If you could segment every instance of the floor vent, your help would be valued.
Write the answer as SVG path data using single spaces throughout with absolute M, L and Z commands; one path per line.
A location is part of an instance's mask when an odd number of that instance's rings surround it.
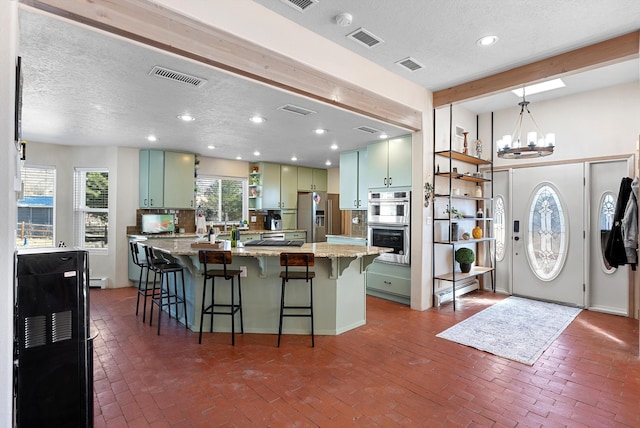
M 158 77 L 190 85 L 191 86 L 200 87 L 204 85 L 208 80 L 201 78 L 159 66 L 154 66 L 152 70 L 149 73 L 149 75 Z
M 359 29 L 347 35 L 347 37 L 369 48 L 374 47 L 383 42 L 383 40 L 363 28 L 359 28 Z
M 473 280 L 463 284 L 457 284 L 455 292 L 455 296 L 458 297 L 465 294 L 475 290 L 479 290 L 479 284 L 477 280 Z M 452 301 L 453 294 L 452 290 L 449 285 L 446 290 L 436 292 L 436 307 L 439 307 L 441 304 Z
M 312 114 L 316 114 L 318 112 L 290 104 L 288 104 L 277 108 L 281 110 L 299 115 L 303 116 L 307 116 Z
M 371 127 L 365 126 L 360 126 L 353 129 L 363 132 L 370 134 L 377 134 L 382 132 L 382 131 Z
M 424 68 L 424 66 L 411 57 L 406 58 L 398 61 L 395 63 L 413 72 L 414 71 Z
M 308 9 L 314 6 L 318 3 L 318 0 L 280 0 L 284 3 L 291 7 L 300 12 L 304 12 Z

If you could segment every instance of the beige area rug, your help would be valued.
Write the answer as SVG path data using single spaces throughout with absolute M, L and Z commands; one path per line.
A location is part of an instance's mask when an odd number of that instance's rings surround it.
M 511 296 L 503 300 L 438 334 L 437 337 L 446 339 L 528 365 L 532 365 L 575 318 L 582 309 Z

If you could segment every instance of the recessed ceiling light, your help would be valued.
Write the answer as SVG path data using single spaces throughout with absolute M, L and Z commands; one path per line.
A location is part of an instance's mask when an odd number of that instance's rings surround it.
M 333 150 L 337 150 L 338 149 L 338 145 L 334 143 L 335 144 L 333 144 L 329 147 Z
M 153 142 L 157 141 L 157 137 L 153 135 L 149 135 L 148 137 L 147 135 L 147 140 L 151 142 Z
M 330 166 L 331 165 L 331 161 L 329 160 L 328 159 L 325 163 L 326 166 Z
M 558 78 L 544 82 L 527 86 L 510 91 L 519 97 L 523 97 L 523 90 L 525 95 L 530 95 L 564 87 L 566 86 L 562 80 Z
M 216 147 L 213 145 L 208 145 L 207 148 L 209 149 L 213 149 Z
M 325 129 L 317 128 L 319 129 L 315 129 L 314 132 L 315 133 L 319 135 L 325 134 L 327 131 Z
M 241 160 L 242 158 L 240 155 L 236 156 L 235 160 L 236 159 L 237 160 Z
M 186 114 L 182 115 L 178 115 L 177 117 L 181 120 L 187 122 L 194 121 L 195 119 L 193 116 Z
M 292 156 L 291 159 L 291 161 L 295 161 L 294 162 L 298 160 L 296 156 Z
M 490 46 L 494 44 L 498 41 L 498 37 L 494 35 L 489 35 L 481 38 L 476 41 L 477 46 L 485 47 Z
M 380 139 L 384 139 L 388 138 L 388 135 L 384 133 L 380 134 L 379 137 Z
M 254 123 L 258 124 L 266 122 L 266 119 L 260 116 L 257 115 L 252 117 L 249 120 Z
M 256 150 L 256 151 L 253 152 L 254 156 L 260 156 L 260 152 Z

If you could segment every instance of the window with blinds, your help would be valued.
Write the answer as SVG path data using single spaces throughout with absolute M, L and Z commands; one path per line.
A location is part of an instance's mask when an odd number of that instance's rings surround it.
M 54 167 L 38 166 L 24 166 L 21 171 L 21 177 L 23 185 L 23 196 L 18 202 L 17 248 L 29 247 L 50 247 L 55 246 L 55 199 L 56 171 Z
M 90 169 L 76 168 L 74 183 L 74 213 L 75 245 L 80 248 L 99 251 L 108 249 L 109 189 L 109 174 L 107 169 Z
M 198 176 L 196 183 L 196 206 L 202 211 L 205 216 L 207 221 L 220 222 L 228 221 L 237 223 L 248 218 L 248 179 L 208 176 Z

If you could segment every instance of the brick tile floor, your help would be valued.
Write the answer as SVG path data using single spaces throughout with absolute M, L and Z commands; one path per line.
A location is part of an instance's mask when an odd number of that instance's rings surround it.
M 309 336 L 284 336 L 281 348 L 276 347 L 277 335 L 238 334 L 234 348 L 227 333 L 205 334 L 200 346 L 196 334 L 164 316 L 161 335 L 135 315 L 136 289 L 91 289 L 91 317 L 100 335 L 95 339 L 94 396 L 95 427 L 230 427 L 234 426 L 313 427 L 373 426 L 556 427 L 640 427 L 640 368 L 637 320 L 584 310 L 532 367 L 434 337 L 441 331 L 506 297 L 481 291 L 459 298 L 455 313 L 450 304 L 423 312 L 413 311 L 406 306 L 371 297 L 367 298 L 367 325 L 335 337 L 317 336 L 315 348 L 311 348 Z

